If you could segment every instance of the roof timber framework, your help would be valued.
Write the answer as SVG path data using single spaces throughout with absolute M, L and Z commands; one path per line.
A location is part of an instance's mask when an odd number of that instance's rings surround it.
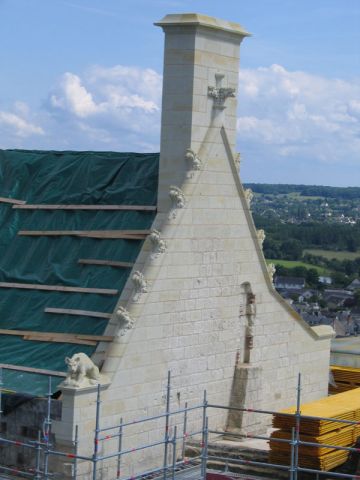
M 37 394 L 45 393 L 47 382 L 41 371 L 51 371 L 62 377 L 66 369 L 64 358 L 81 350 L 91 356 L 99 342 L 110 342 L 113 337 L 104 336 L 104 332 L 144 240 L 149 233 L 156 213 L 158 165 L 158 154 L 131 154 L 104 152 L 49 152 L 8 150 L 0 152 L 0 310 L 0 364 L 4 366 L 6 384 L 14 390 Z

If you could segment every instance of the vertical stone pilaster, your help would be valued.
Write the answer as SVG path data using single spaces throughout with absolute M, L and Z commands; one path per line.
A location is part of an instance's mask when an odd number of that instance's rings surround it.
M 261 382 L 262 380 L 262 371 L 261 367 L 248 364 L 238 364 L 235 369 L 234 378 L 231 395 L 230 406 L 239 408 L 258 409 L 263 395 Z M 256 434 L 263 432 L 267 419 L 261 414 L 250 412 L 237 411 L 233 410 L 229 414 L 228 418 L 227 431 L 234 433 L 249 433 Z
M 244 37 L 250 35 L 238 24 L 196 14 L 172 14 L 164 17 L 157 25 L 162 27 L 165 33 L 165 41 L 160 160 L 158 206 L 159 212 L 166 212 L 170 209 L 169 186 L 174 185 L 181 187 L 186 177 L 188 167 L 187 154 L 189 149 L 198 155 L 201 163 L 200 149 L 205 145 L 209 151 L 214 143 L 221 143 L 219 128 L 224 125 L 227 130 L 230 146 L 235 148 L 237 92 L 240 43 Z M 212 128 L 218 131 L 212 133 Z

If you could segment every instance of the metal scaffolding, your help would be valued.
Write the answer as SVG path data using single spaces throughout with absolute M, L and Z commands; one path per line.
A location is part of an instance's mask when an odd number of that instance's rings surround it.
M 323 417 L 313 417 L 301 415 L 301 376 L 298 377 L 296 410 L 295 414 L 280 414 L 295 418 L 295 426 L 292 430 L 291 439 L 272 439 L 272 441 L 288 443 L 291 449 L 290 464 L 284 465 L 212 454 L 208 450 L 211 441 L 224 435 L 224 431 L 211 428 L 210 410 L 222 410 L 252 413 L 272 416 L 278 412 L 267 410 L 235 407 L 213 404 L 208 402 L 206 390 L 201 404 L 190 406 L 185 402 L 184 408 L 170 410 L 171 384 L 171 376 L 169 371 L 167 380 L 165 410 L 163 413 L 126 422 L 120 419 L 119 424 L 101 428 L 101 390 L 99 385 L 97 391 L 95 418 L 95 427 L 93 439 L 93 450 L 91 455 L 80 455 L 78 427 L 76 425 L 72 452 L 63 452 L 55 449 L 52 443 L 51 430 L 51 380 L 49 376 L 46 417 L 36 439 L 32 441 L 14 440 L 0 436 L 0 446 L 20 447 L 31 450 L 34 465 L 26 470 L 0 464 L 0 474 L 4 474 L 4 478 L 25 478 L 37 480 L 48 480 L 54 478 L 61 478 L 61 473 L 50 469 L 50 459 L 61 458 L 72 462 L 71 479 L 79 478 L 78 469 L 79 461 L 89 463 L 91 473 L 85 477 L 94 480 L 102 478 L 102 463 L 111 460 L 110 467 L 113 471 L 107 476 L 113 480 L 161 479 L 172 480 L 185 470 L 191 473 L 191 469 L 197 472 L 197 478 L 206 479 L 206 475 L 212 462 L 221 462 L 224 466 L 224 471 L 229 471 L 230 465 L 248 465 L 288 472 L 288 480 L 296 480 L 301 472 L 315 475 L 316 479 L 328 478 L 360 479 L 360 475 L 318 470 L 299 466 L 299 446 L 322 447 L 359 453 L 359 448 L 346 447 L 303 441 L 300 438 L 301 421 L 305 419 L 321 420 L 358 426 L 360 422 Z M 156 441 L 129 448 L 123 447 L 128 428 L 137 425 L 142 425 L 154 421 L 163 421 L 163 430 L 160 438 Z M 126 457 L 135 453 L 154 448 L 163 452 L 162 458 L 157 467 L 147 471 L 140 471 L 131 475 L 123 474 L 123 462 Z M 269 436 L 226 432 L 226 436 L 239 440 L 249 438 L 269 441 Z M 101 444 L 110 440 L 116 441 L 116 450 L 110 453 L 102 454 Z M 190 440 L 197 442 L 199 454 L 191 457 L 187 457 L 187 446 Z M 188 431 L 190 414 L 196 414 L 201 429 Z M 2 398 L 2 372 L 0 368 L 0 405 Z M 2 412 L 0 408 L 0 421 Z

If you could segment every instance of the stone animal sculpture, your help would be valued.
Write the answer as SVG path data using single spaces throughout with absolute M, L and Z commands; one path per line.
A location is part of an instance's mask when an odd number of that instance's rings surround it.
M 201 169 L 202 164 L 200 159 L 194 151 L 190 149 L 187 149 L 185 155 L 185 157 L 189 165 L 190 170 L 194 170 L 197 171 Z
M 276 274 L 276 266 L 272 263 L 271 263 L 267 265 L 268 272 L 271 282 L 273 283 L 275 272 Z
M 171 185 L 169 191 L 169 195 L 173 203 L 173 208 L 184 208 L 185 204 L 185 197 L 182 191 L 179 187 Z
M 131 317 L 129 312 L 123 307 L 119 306 L 116 312 L 117 317 L 120 321 L 121 323 L 120 328 L 118 334 L 118 336 L 124 336 L 127 332 L 128 331 L 132 329 L 134 325 L 134 321 Z
M 65 386 L 76 387 L 76 388 L 89 386 L 90 385 L 97 385 L 100 381 L 100 375 L 98 367 L 94 364 L 92 360 L 84 353 L 76 353 L 70 358 L 66 356 L 65 361 L 68 367 L 68 371 L 67 376 L 63 384 Z
M 138 301 L 142 293 L 147 293 L 148 291 L 148 284 L 142 272 L 138 271 L 135 271 L 132 276 L 132 281 L 134 285 L 135 291 L 133 299 L 134 301 Z
M 250 208 L 252 199 L 254 195 L 251 189 L 249 187 L 247 190 L 246 188 L 244 192 L 245 198 L 246 200 L 249 208 Z
M 266 237 L 265 232 L 263 229 L 259 229 L 258 231 L 257 229 L 257 236 L 260 246 L 263 247 L 263 244 Z
M 172 207 L 169 214 L 169 219 L 175 219 L 177 214 L 177 209 L 181 209 L 185 207 L 185 198 L 184 194 L 180 188 L 176 186 L 172 185 L 169 189 L 169 195 L 172 203 Z
M 166 244 L 165 240 L 162 239 L 161 236 L 160 232 L 155 229 L 153 229 L 149 237 L 153 248 L 153 252 L 151 256 L 153 258 L 157 258 L 160 254 L 165 252 L 166 248 Z

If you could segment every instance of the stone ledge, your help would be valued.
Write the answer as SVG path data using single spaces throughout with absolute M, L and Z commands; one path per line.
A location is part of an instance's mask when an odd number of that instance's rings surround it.
M 168 14 L 158 22 L 154 23 L 154 25 L 162 27 L 173 26 L 201 26 L 234 34 L 244 37 L 251 36 L 251 34 L 244 29 L 240 24 L 233 22 L 227 21 L 201 14 L 195 13 L 186 13 L 182 14 Z
M 310 327 L 313 332 L 315 333 L 319 340 L 331 339 L 335 337 L 335 332 L 331 326 L 327 325 L 320 325 L 318 326 Z
M 61 386 L 61 389 L 64 395 L 65 394 L 71 395 L 73 396 L 80 395 L 97 392 L 98 388 L 98 385 L 88 385 L 90 386 L 80 387 L 73 387 Z M 100 390 L 102 391 L 107 390 L 110 385 L 110 381 L 106 383 L 100 384 Z

